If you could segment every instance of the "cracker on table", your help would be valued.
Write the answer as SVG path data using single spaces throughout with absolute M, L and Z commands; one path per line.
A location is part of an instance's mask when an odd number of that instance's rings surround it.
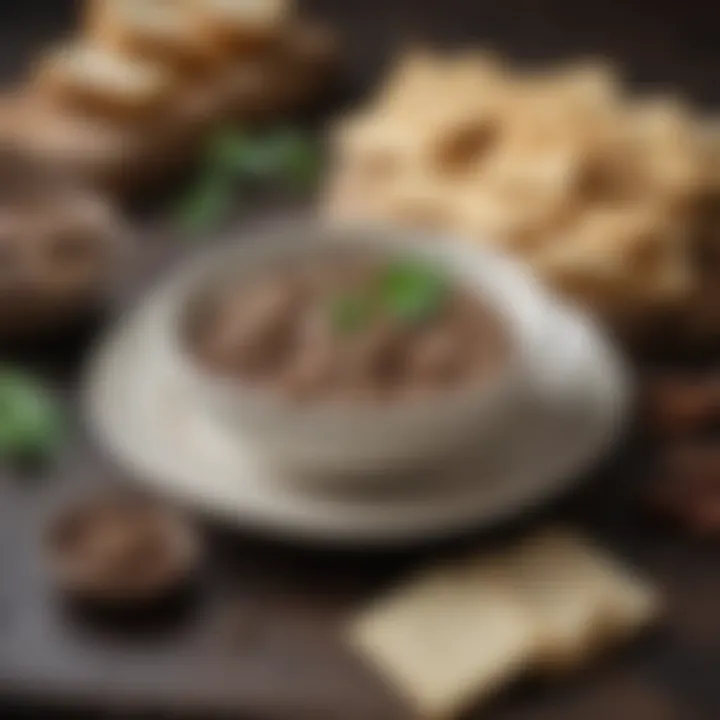
M 352 625 L 350 632 L 352 644 L 371 660 L 393 685 L 425 718 L 451 718 L 472 702 L 488 698 L 523 670 L 534 649 L 535 633 L 524 610 L 500 582 L 491 567 L 481 560 L 433 571 L 419 576 L 361 614 Z

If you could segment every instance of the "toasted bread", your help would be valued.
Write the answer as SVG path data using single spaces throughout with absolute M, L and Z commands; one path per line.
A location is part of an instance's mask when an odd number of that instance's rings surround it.
M 287 62 L 298 66 L 321 77 L 326 77 L 331 71 L 337 67 L 340 55 L 338 37 L 336 32 L 330 27 L 322 23 L 303 20 L 297 20 L 288 26 L 283 38 L 279 53 Z
M 185 0 L 93 0 L 89 3 L 85 24 L 86 39 L 93 44 L 132 58 L 139 58 L 164 65 L 177 71 L 182 75 L 192 75 L 213 69 L 221 60 L 219 51 L 198 29 L 189 3 Z
M 336 37 L 323 26 L 304 23 L 294 23 L 286 28 L 274 52 L 238 59 L 227 65 L 222 81 L 226 89 L 230 118 L 239 121 L 263 122 L 279 119 L 286 113 L 298 110 L 310 103 L 327 84 L 337 56 Z
M 13 122 L 3 127 L 3 136 L 22 151 L 72 175 L 76 174 L 87 180 L 102 181 L 109 173 L 110 169 L 118 167 L 120 163 L 129 162 L 136 155 L 139 144 L 137 134 L 128 129 L 95 119 L 75 115 L 36 96 L 28 95 L 18 97 L 15 101 Z
M 221 80 L 226 111 L 225 117 L 234 122 L 264 122 L 280 116 L 285 108 L 284 93 L 287 80 L 280 74 L 278 63 L 268 58 L 256 59 L 251 58 L 243 60 L 239 60 L 228 66 Z
M 24 95 L 13 100 L 6 122 L 0 123 L 0 137 L 8 144 L 64 174 L 79 179 L 82 183 L 125 194 L 145 187 L 168 170 L 185 162 L 197 148 L 186 127 L 176 123 L 169 127 L 145 127 L 112 122 L 111 120 L 77 114 L 35 95 Z
M 168 106 L 175 88 L 171 74 L 160 66 L 140 59 L 131 59 L 105 49 L 88 44 L 79 43 L 66 45 L 50 52 L 43 57 L 35 76 L 33 86 L 38 95 L 51 100 L 59 105 L 91 115 L 99 115 L 105 118 L 130 120 L 156 118 Z
M 278 72 L 283 79 L 284 87 L 283 91 L 286 107 L 295 108 L 300 105 L 312 102 L 331 81 L 339 66 L 340 52 L 337 34 L 330 28 L 324 24 L 299 20 L 288 26 L 277 52 Z
M 194 21 L 204 36 L 216 46 L 233 55 L 246 55 L 276 45 L 282 36 L 284 30 L 292 15 L 292 0 L 188 0 Z

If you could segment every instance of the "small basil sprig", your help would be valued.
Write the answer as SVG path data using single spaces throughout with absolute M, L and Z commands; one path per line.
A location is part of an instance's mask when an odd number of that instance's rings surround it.
M 252 134 L 230 130 L 222 130 L 213 135 L 207 143 L 200 180 L 180 205 L 179 216 L 182 226 L 191 231 L 210 229 L 219 223 L 229 212 L 238 199 L 238 189 L 262 185 L 275 185 L 293 192 L 303 192 L 311 189 L 317 179 L 319 163 L 317 147 L 305 134 L 293 128 L 280 128 L 261 134 Z
M 3 367 L 0 370 L 0 460 L 11 463 L 40 462 L 49 460 L 60 447 L 65 435 L 65 425 L 64 418 L 59 406 L 45 387 L 30 376 L 13 368 Z
M 448 287 L 447 279 L 438 269 L 426 263 L 413 260 L 400 260 L 387 265 L 376 278 L 359 291 L 341 296 L 334 301 L 332 308 L 332 319 L 334 328 L 339 332 L 346 334 L 362 330 L 379 315 L 392 318 L 404 324 L 420 324 L 429 320 L 441 309 L 447 295 Z

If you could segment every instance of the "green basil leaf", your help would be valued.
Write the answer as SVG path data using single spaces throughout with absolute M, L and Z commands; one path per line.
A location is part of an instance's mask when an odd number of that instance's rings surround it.
M 415 323 L 426 321 L 439 312 L 447 295 L 448 285 L 446 279 L 439 270 L 427 264 L 415 261 L 399 261 L 390 265 L 382 278 L 380 291 L 384 308 L 391 315 L 404 322 Z
M 237 194 L 235 187 L 260 183 L 276 183 L 294 191 L 305 191 L 315 183 L 318 173 L 318 154 L 314 145 L 302 132 L 286 128 L 259 135 L 252 135 L 230 129 L 222 129 L 211 136 L 206 146 L 205 166 L 201 181 L 181 204 L 179 215 L 182 226 L 192 232 L 207 229 L 217 224 L 229 211 Z
M 226 175 L 235 175 L 257 166 L 261 166 L 266 164 L 262 151 L 252 137 L 245 133 L 229 129 L 220 131 L 211 137 L 207 147 L 206 162 L 209 171 Z
M 221 136 L 216 142 L 213 153 L 215 159 L 212 165 L 225 167 L 238 178 L 251 181 L 255 179 L 276 181 L 294 189 L 304 190 L 315 179 L 317 172 L 317 153 L 313 143 L 301 132 L 287 127 L 254 137 L 242 134 Z
M 59 448 L 65 435 L 65 420 L 59 406 L 44 387 L 25 374 L 4 368 L 0 373 L 0 459 L 7 461 L 38 460 L 45 460 L 51 457 Z

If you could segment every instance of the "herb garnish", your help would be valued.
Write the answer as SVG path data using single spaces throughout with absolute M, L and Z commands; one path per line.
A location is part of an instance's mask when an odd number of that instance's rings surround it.
M 39 462 L 47 460 L 58 450 L 64 436 L 65 424 L 60 408 L 46 389 L 29 375 L 10 368 L 0 368 L 0 460 L 13 463 L 18 462 Z
M 340 297 L 335 300 L 332 309 L 333 327 L 342 334 L 360 331 L 378 315 L 394 318 L 404 324 L 420 324 L 429 320 L 440 310 L 447 295 L 448 285 L 446 278 L 439 270 L 424 262 L 413 260 L 398 260 L 384 267 L 379 275 L 360 290 Z
M 293 128 L 281 128 L 261 134 L 251 134 L 230 129 L 218 131 L 207 143 L 200 180 L 181 204 L 179 214 L 181 225 L 191 231 L 210 229 L 219 223 L 228 213 L 242 190 L 267 184 L 271 184 L 293 192 L 304 192 L 312 188 L 318 175 L 318 151 L 314 143 L 303 133 Z
M 411 323 L 421 323 L 430 319 L 441 307 L 446 295 L 447 289 L 446 279 L 440 271 L 426 263 L 415 261 L 398 261 L 389 266 L 381 279 L 381 290 L 384 306 L 389 314 L 404 322 Z

